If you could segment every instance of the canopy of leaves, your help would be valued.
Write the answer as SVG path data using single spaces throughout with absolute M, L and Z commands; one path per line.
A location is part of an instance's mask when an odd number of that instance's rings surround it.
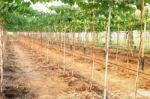
M 71 31 L 75 24 L 76 26 L 76 31 L 84 31 L 85 24 L 88 30 L 88 31 L 92 31 L 92 15 L 94 12 L 95 16 L 95 29 L 97 32 L 105 30 L 106 24 L 108 20 L 108 9 L 111 5 L 112 11 L 112 15 L 111 30 L 116 31 L 118 30 L 118 25 L 120 28 L 120 30 L 128 30 L 130 27 L 130 21 L 132 21 L 133 29 L 139 30 L 140 24 L 139 22 L 140 18 L 138 14 L 135 13 L 138 11 L 138 8 L 140 12 L 140 0 L 60 0 L 65 3 L 65 5 L 59 6 L 52 6 L 48 8 L 51 10 L 55 10 L 57 14 L 52 14 L 39 12 L 34 10 L 30 7 L 31 3 L 42 2 L 50 2 L 55 0 L 31 0 L 31 2 L 22 2 L 22 0 L 1 0 L 0 3 L 0 17 L 4 17 L 5 25 L 8 31 L 62 31 L 62 28 L 67 27 L 67 32 Z M 149 25 L 150 21 L 150 15 L 148 10 L 149 9 L 145 10 L 145 19 L 144 19 Z M 145 0 L 145 6 L 147 3 L 150 4 L 150 0 Z M 79 7 L 74 7 L 76 5 Z

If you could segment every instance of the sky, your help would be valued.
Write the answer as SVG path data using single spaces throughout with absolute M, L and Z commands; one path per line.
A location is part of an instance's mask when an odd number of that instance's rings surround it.
M 52 1 L 54 2 L 42 3 L 38 2 L 34 4 L 31 4 L 31 7 L 35 10 L 46 13 L 54 14 L 57 13 L 53 10 L 48 9 L 48 7 L 53 6 L 60 6 L 65 4 L 60 1 Z M 29 2 L 31 0 L 25 0 L 25 2 Z
M 25 2 L 30 2 L 30 0 L 22 0 Z
M 38 12 L 50 13 L 50 14 L 57 13 L 54 11 L 47 8 L 49 7 L 45 5 L 47 4 L 43 4 L 38 2 L 39 3 L 33 4 L 30 6 L 35 10 L 40 11 Z

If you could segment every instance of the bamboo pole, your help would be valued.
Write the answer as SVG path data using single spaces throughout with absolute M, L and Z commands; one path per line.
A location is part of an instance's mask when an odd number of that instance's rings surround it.
M 146 32 L 147 25 L 145 20 L 144 25 L 144 33 L 142 35 L 143 42 L 142 43 L 142 51 L 141 64 L 141 69 L 144 70 L 144 55 L 145 43 L 144 45 L 145 41 L 145 35 L 143 35 L 147 33 Z
M 94 79 L 94 75 L 95 63 L 95 50 L 94 52 L 95 48 L 95 9 L 93 9 L 92 14 L 92 62 L 91 75 L 91 79 Z M 90 89 L 91 91 L 93 84 L 92 86 L 92 81 L 91 83 Z M 93 4 L 94 2 L 94 0 L 93 0 Z
M 61 38 L 61 42 L 60 51 L 60 53 L 63 48 L 63 32 L 62 34 L 63 31 L 60 32 Z M 63 28 L 63 26 L 60 27 Z M 62 28 L 62 30 L 63 30 L 63 29 Z
M 117 38 L 117 46 L 116 57 L 116 61 L 118 61 L 118 53 L 119 47 L 118 49 L 119 43 L 119 25 L 118 23 L 118 27 Z
M 87 45 L 86 46 L 87 38 L 87 22 L 85 18 L 85 22 L 84 26 L 85 24 L 84 29 L 84 56 L 86 56 L 86 52 L 87 48 L 86 49 Z M 85 59 L 84 57 L 84 61 L 85 63 Z
M 141 10 L 140 23 L 141 27 L 140 25 L 140 38 L 139 49 L 138 58 L 137 71 L 136 76 L 137 74 L 135 82 L 135 99 L 137 98 L 138 82 L 139 80 L 140 70 L 140 66 L 141 56 L 142 48 L 143 44 L 142 46 L 143 42 L 143 37 L 142 39 L 143 31 L 143 25 L 142 27 L 143 22 L 144 8 L 144 0 L 141 0 Z
M 74 38 L 73 25 L 71 27 L 70 33 L 72 33 L 72 35 L 70 35 L 70 43 L 69 41 L 70 45 L 70 51 L 72 51 L 72 58 L 71 56 L 72 60 L 71 68 L 74 64 L 73 51 L 73 45 L 74 41 L 73 40 Z M 71 74 L 73 77 L 73 69 L 71 69 Z M 68 35 L 69 35 L 69 34 L 68 33 Z
M 0 66 L 1 72 L 1 93 L 3 89 L 3 48 L 2 44 L 3 46 L 2 42 L 3 30 L 4 29 L 1 29 L 0 40 L 0 45 L 1 49 L 0 50 L 0 56 L 1 54 L 0 58 L 0 62 L 1 68 Z M 1 28 L 3 28 L 2 26 Z
M 0 74 L 1 79 L 0 83 L 1 82 L 0 88 L 1 86 L 1 93 L 3 90 L 3 71 L 4 59 L 5 45 L 5 30 L 3 26 L 3 21 L 4 20 L 0 19 L 0 68 L 1 76 Z
M 74 21 L 73 24 L 73 30 L 72 39 L 73 37 L 72 45 L 73 49 L 72 50 L 72 67 L 74 65 L 75 59 L 75 38 L 76 26 L 76 18 L 74 16 L 73 21 Z M 73 74 L 73 69 L 72 72 L 72 77 L 74 73 Z
M 133 49 L 132 51 L 133 45 L 133 31 L 132 26 L 133 28 L 133 22 L 131 17 L 130 24 L 130 30 L 129 34 L 130 32 L 129 36 L 130 34 L 129 38 L 130 36 L 129 40 L 129 44 L 130 46 L 129 45 L 130 49 L 130 53 L 132 57 L 133 55 Z
M 59 51 L 61 51 L 61 31 L 59 31 Z M 60 27 L 61 29 L 61 26 Z
M 46 55 L 47 59 L 46 57 L 47 63 L 49 60 L 49 55 L 48 57 L 49 53 L 49 46 L 50 36 L 49 38 L 50 34 L 48 30 L 48 35 L 47 42 L 48 40 L 47 47 L 47 51 L 46 49 L 47 57 Z
M 129 35 L 130 31 L 128 31 L 127 44 L 127 60 L 126 65 L 128 68 L 129 62 L 129 45 L 130 47 L 129 42 L 130 44 L 129 37 L 130 39 Z
M 31 35 L 32 43 L 31 41 L 32 46 L 31 44 L 32 48 L 31 46 L 32 54 L 32 58 L 34 56 L 34 52 L 33 51 L 34 47 L 33 49 L 33 44 L 34 36 L 33 38 L 34 32 L 30 32 L 33 34 Z
M 65 64 L 66 66 L 65 62 L 66 64 L 66 26 L 65 24 L 63 31 L 64 29 L 63 33 L 64 31 L 64 46 L 63 44 L 64 50 L 64 57 L 63 66 L 64 72 L 65 74 L 66 68 Z
M 104 83 L 104 95 L 103 99 L 106 99 L 107 97 L 107 84 L 108 72 L 108 68 L 109 54 L 109 43 L 110 39 L 109 41 L 110 37 L 110 32 L 111 18 L 112 8 L 110 4 L 109 7 L 109 12 L 108 23 L 108 27 L 106 35 L 106 45 L 105 52 L 106 50 L 105 54 L 106 52 L 105 63 L 105 70 Z

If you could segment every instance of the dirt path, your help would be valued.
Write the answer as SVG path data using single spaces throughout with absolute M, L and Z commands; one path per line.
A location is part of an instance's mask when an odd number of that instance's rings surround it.
M 78 74 L 73 76 L 71 76 L 71 74 L 69 70 L 64 73 L 62 68 L 57 66 L 60 63 L 53 62 L 52 58 L 50 61 L 46 62 L 47 61 L 42 61 L 45 56 L 34 53 L 30 50 L 24 48 L 17 43 L 16 43 L 12 41 L 10 42 L 9 42 L 7 47 L 5 64 L 4 69 L 4 86 L 3 90 L 4 94 L 4 99 L 71 99 L 68 97 L 76 97 L 76 99 L 80 99 L 82 98 L 89 97 L 86 99 L 92 99 L 90 98 L 95 97 L 95 99 L 99 98 L 98 95 L 93 95 L 97 92 L 100 96 L 101 89 L 100 91 L 99 85 L 95 85 L 95 89 L 93 89 L 89 91 L 89 84 L 87 80 L 83 77 Z
M 45 49 L 47 48 L 43 48 L 41 49 L 39 45 L 34 44 L 30 44 L 33 46 L 29 46 L 30 41 L 25 40 L 27 41 L 16 42 L 12 42 L 14 41 L 9 42 L 7 47 L 5 64 L 4 69 L 4 89 L 3 87 L 4 93 L 4 99 L 73 99 L 71 98 L 78 99 L 101 99 L 103 95 L 103 88 L 102 86 L 104 81 L 103 80 L 104 69 L 102 68 L 100 69 L 98 64 L 96 64 L 94 72 L 94 77 L 95 78 L 91 79 L 91 64 L 87 63 L 85 63 L 80 59 L 77 58 L 75 63 L 72 66 L 72 58 L 69 56 L 66 57 L 66 64 L 63 64 L 63 55 L 55 50 L 50 49 L 50 50 Z M 109 81 L 108 79 L 109 85 L 109 90 L 112 94 L 108 94 L 110 98 L 111 99 L 132 99 L 134 95 L 133 96 L 134 92 L 130 93 L 132 92 L 127 88 L 134 88 L 134 79 L 131 78 L 118 76 L 118 73 L 112 71 L 112 72 L 109 73 Z M 29 49 L 31 47 L 35 48 L 33 50 Z M 48 60 L 47 62 L 47 56 L 45 55 L 49 55 Z M 65 73 L 63 67 L 66 67 Z M 138 99 L 147 99 L 149 98 L 145 98 L 141 98 Z M 91 82 L 93 86 L 90 88 L 91 84 Z M 74 73 L 72 74 L 72 69 Z
M 125 70 L 115 68 L 109 70 L 108 81 L 108 90 L 111 94 L 111 98 L 109 99 L 112 99 L 113 96 L 117 96 L 121 97 L 118 99 L 134 99 L 135 80 L 135 77 L 132 75 L 128 75 Z M 98 64 L 95 64 L 94 74 L 94 76 L 92 80 L 91 78 L 91 71 L 92 63 L 88 61 L 85 62 L 84 60 L 79 57 L 76 57 L 74 63 L 75 64 L 71 64 L 73 63 L 72 58 L 70 55 L 66 55 L 65 60 L 65 68 L 73 70 L 73 72 L 78 71 L 79 74 L 83 76 L 87 79 L 91 79 L 92 81 L 94 81 L 100 85 L 103 85 L 104 83 L 104 68 L 102 68 L 102 66 Z M 32 48 L 36 51 L 40 53 L 42 53 L 50 58 L 55 59 L 55 61 L 63 62 L 64 60 L 64 53 L 63 53 L 59 51 L 60 47 L 57 47 L 54 45 L 49 44 L 48 49 L 47 51 L 47 44 L 42 44 L 43 45 L 41 48 L 41 44 L 39 42 L 34 42 L 34 43 L 30 45 L 34 46 Z M 138 99 L 149 99 L 149 89 L 142 88 L 138 88 Z M 28 46 L 31 41 L 32 43 L 32 39 L 26 39 L 22 38 L 18 41 L 23 45 L 25 45 L 29 47 L 31 46 Z M 142 81 L 144 80 L 140 78 L 140 81 L 147 82 L 150 82 L 146 80 Z M 144 88 L 146 84 L 146 88 L 150 86 L 147 86 L 147 83 L 145 83 Z M 146 94 L 143 93 L 147 92 L 146 93 Z M 143 82 L 142 85 L 144 84 Z
M 61 87 L 55 82 L 59 82 L 65 87 L 64 83 L 59 79 L 54 79 L 51 77 L 46 77 L 45 79 L 45 73 L 40 71 L 41 72 L 34 70 L 37 69 L 39 66 L 35 64 L 33 64 L 30 54 L 31 55 L 27 50 L 21 48 L 21 47 L 14 43 L 11 43 L 9 50 L 12 50 L 10 54 L 14 55 L 15 59 L 14 57 L 13 60 L 9 58 L 7 61 L 9 61 L 9 65 L 12 65 L 12 63 L 15 63 L 15 67 L 11 67 L 14 69 L 15 73 L 16 74 L 11 74 L 10 72 L 10 75 L 13 75 L 16 80 L 9 82 L 10 84 L 7 84 L 7 86 L 11 84 L 12 85 L 14 86 L 15 83 L 16 87 L 22 85 L 26 87 L 27 88 L 29 88 L 30 92 L 31 95 L 29 95 L 31 99 L 31 96 L 34 97 L 38 97 L 40 99 L 52 99 L 53 96 L 57 96 L 57 94 L 59 94 L 61 90 L 59 87 Z M 12 61 L 10 64 L 10 60 Z M 56 89 L 60 89 L 60 91 Z M 55 89 L 57 91 L 54 91 Z M 18 70 L 15 69 L 17 68 Z M 52 89 L 53 91 L 51 91 Z M 16 97 L 15 95 L 14 97 Z M 54 86 L 56 87 L 53 87 Z

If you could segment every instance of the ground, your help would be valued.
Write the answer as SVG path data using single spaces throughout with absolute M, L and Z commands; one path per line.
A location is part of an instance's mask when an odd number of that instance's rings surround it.
M 64 61 L 64 53 L 59 52 L 59 50 L 54 49 L 49 45 L 49 49 L 41 46 L 39 43 L 32 43 L 31 45 L 31 40 L 26 39 L 26 40 L 21 39 L 17 41 L 13 39 L 8 41 L 6 51 L 6 57 L 4 67 L 3 98 L 6 99 L 94 99 L 101 99 L 103 95 L 104 73 L 104 68 L 99 66 L 98 64 L 95 64 L 94 70 L 93 77 L 91 77 L 91 62 L 79 58 L 75 58 L 75 61 L 72 60 L 72 56 L 67 54 Z M 108 83 L 108 99 L 134 99 L 135 77 L 129 75 L 125 76 L 121 68 L 119 73 L 114 70 L 112 68 L 109 72 Z M 139 88 L 138 93 L 138 99 L 149 99 L 150 95 L 148 86 L 145 88 Z M 148 90 L 145 89 L 148 88 Z

